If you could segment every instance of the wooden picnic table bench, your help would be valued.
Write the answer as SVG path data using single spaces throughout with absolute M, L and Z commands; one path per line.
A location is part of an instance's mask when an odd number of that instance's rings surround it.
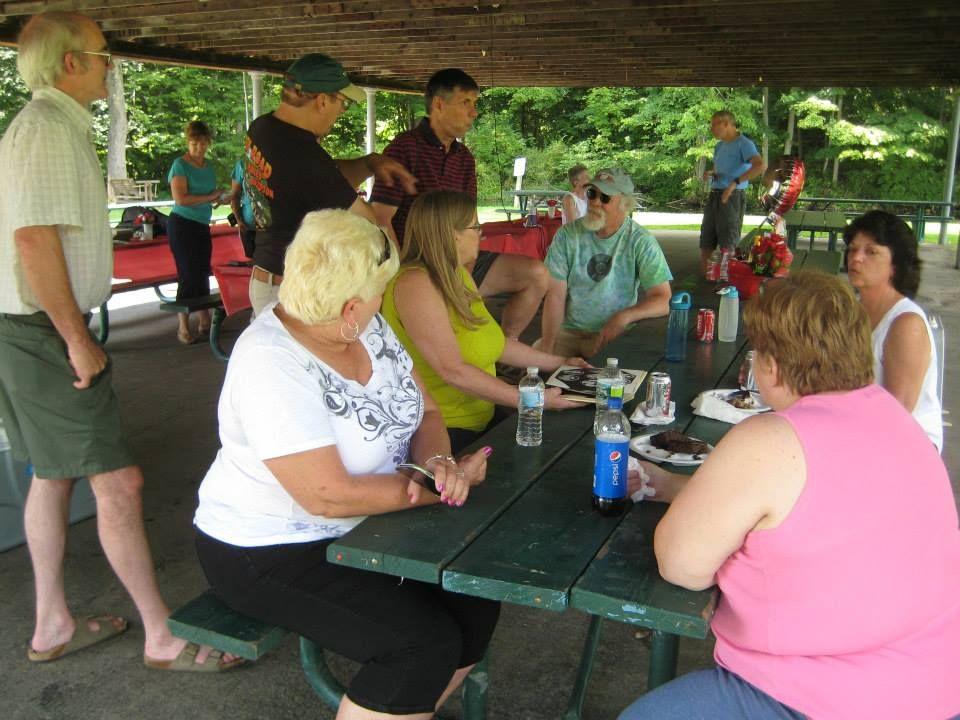
M 288 631 L 280 627 L 251 618 L 235 611 L 218 598 L 212 590 L 207 590 L 173 612 L 166 623 L 174 636 L 199 644 L 207 644 L 220 650 L 255 662 L 280 645 Z M 344 687 L 331 672 L 326 662 L 323 649 L 307 638 L 299 637 L 301 666 L 310 686 L 327 706 L 334 710 L 338 708 L 344 692 Z M 486 660 L 477 664 L 464 683 L 464 706 L 474 707 L 484 700 L 479 691 L 486 686 Z
M 161 301 L 160 309 L 169 312 L 191 312 L 202 309 L 212 309 L 210 345 L 215 356 L 224 361 L 228 358 L 220 346 L 220 331 L 224 317 L 241 309 L 242 298 L 246 297 L 246 284 L 241 295 L 233 284 L 225 291 L 222 285 L 228 284 L 217 273 L 218 268 L 244 262 L 245 255 L 237 229 L 224 224 L 211 226 L 213 244 L 211 264 L 222 292 L 178 302 L 160 292 L 160 286 L 177 282 L 176 265 L 165 235 L 151 239 L 114 245 L 114 279 L 111 289 L 112 294 L 152 287 Z M 106 301 L 99 308 L 99 342 L 105 345 L 109 336 L 109 313 Z M 233 303 L 229 311 L 223 308 L 224 295 L 228 304 Z M 240 270 L 248 282 L 250 269 Z M 245 300 L 249 308 L 249 298 Z
M 788 212 L 784 217 L 788 232 L 787 243 L 791 250 L 796 250 L 798 237 L 801 232 L 810 232 L 810 249 L 814 246 L 816 232 L 826 232 L 828 236 L 828 250 L 832 251 L 836 250 L 837 238 L 838 234 L 842 233 L 847 224 L 847 219 L 843 213 L 835 211 L 816 211 L 795 209 Z
M 819 270 L 831 274 L 836 274 L 841 268 L 843 261 L 843 252 L 835 250 L 796 250 L 794 256 L 794 260 L 791 269 L 795 272 L 802 270 Z
M 950 222 L 954 219 L 950 214 L 953 207 L 952 203 L 940 201 L 918 200 L 890 200 L 801 196 L 798 200 L 797 205 L 805 204 L 813 206 L 809 209 L 840 211 L 845 217 L 856 217 L 871 209 L 879 208 L 892 212 L 910 223 L 919 243 L 924 243 L 926 221 Z M 850 208 L 838 209 L 838 206 L 850 206 Z M 905 212 L 899 211 L 905 208 Z

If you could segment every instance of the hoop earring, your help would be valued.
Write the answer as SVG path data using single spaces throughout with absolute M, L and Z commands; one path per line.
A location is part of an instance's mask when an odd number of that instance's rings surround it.
M 360 331 L 358 323 L 355 322 L 351 324 L 346 322 L 346 327 L 348 327 L 352 334 L 352 337 L 348 337 L 344 331 L 344 324 L 341 324 L 339 328 L 339 333 L 345 342 L 350 343 L 357 341 Z

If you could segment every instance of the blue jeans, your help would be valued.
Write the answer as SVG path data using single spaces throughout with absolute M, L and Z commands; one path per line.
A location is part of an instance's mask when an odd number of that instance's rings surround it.
M 733 673 L 720 667 L 686 674 L 642 696 L 621 713 L 619 720 L 801 720 L 806 716 L 789 708 Z

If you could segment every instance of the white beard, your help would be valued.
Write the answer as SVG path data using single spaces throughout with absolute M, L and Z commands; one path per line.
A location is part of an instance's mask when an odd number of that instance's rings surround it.
M 583 227 L 588 230 L 594 232 L 602 230 L 606 223 L 606 212 L 601 208 L 590 208 L 588 212 L 581 220 Z

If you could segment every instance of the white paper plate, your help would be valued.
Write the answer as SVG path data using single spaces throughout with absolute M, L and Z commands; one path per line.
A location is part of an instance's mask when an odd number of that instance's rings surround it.
M 679 453 L 672 453 L 666 450 L 655 448 L 650 444 L 650 439 L 655 433 L 633 437 L 630 442 L 630 448 L 643 458 L 659 464 L 665 462 L 677 466 L 694 466 L 702 464 L 709 452 L 713 450 L 713 446 L 708 444 L 708 453 L 695 455 Z
M 759 393 L 755 392 L 751 392 L 750 394 L 756 407 L 750 408 L 740 408 L 730 404 L 735 409 L 748 414 L 758 414 L 772 410 L 770 406 L 764 404 Z M 743 391 L 732 389 L 715 389 L 707 392 L 711 395 L 727 403 L 730 397 L 735 394 L 741 393 Z

